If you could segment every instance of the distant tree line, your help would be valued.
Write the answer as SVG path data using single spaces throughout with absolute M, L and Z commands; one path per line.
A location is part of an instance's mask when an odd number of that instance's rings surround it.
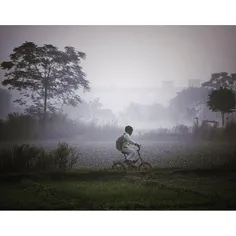
M 86 54 L 68 46 L 61 50 L 50 44 L 46 44 L 39 46 L 32 42 L 25 42 L 18 47 L 14 48 L 9 60 L 3 61 L 0 66 L 5 72 L 5 77 L 1 84 L 9 90 L 14 90 L 19 91 L 21 96 L 13 102 L 23 108 L 25 114 L 20 114 L 12 109 L 11 93 L 5 89 L 0 88 L 0 127 L 1 139 L 7 138 L 23 138 L 52 137 L 58 137 L 78 135 L 89 130 L 88 125 L 82 125 L 81 120 L 90 124 L 95 124 L 104 119 L 109 123 L 110 128 L 117 125 L 117 119 L 109 109 L 103 109 L 99 99 L 89 102 L 83 101 L 79 94 L 80 90 L 87 92 L 91 91 L 90 84 L 81 66 L 82 60 L 86 59 Z M 125 125 L 135 120 L 146 122 L 170 121 L 174 123 L 180 128 L 175 128 L 176 132 L 182 133 L 186 133 L 186 129 L 182 125 L 187 122 L 192 124 L 196 120 L 204 120 L 208 119 L 213 120 L 220 121 L 224 128 L 229 121 L 234 122 L 235 116 L 235 106 L 236 74 L 229 75 L 225 72 L 213 74 L 210 80 L 202 84 L 201 88 L 195 87 L 189 87 L 179 92 L 170 102 L 168 108 L 157 103 L 149 105 L 144 105 L 132 103 L 119 115 Z M 71 106 L 76 112 L 79 121 L 72 121 L 63 111 L 69 110 Z

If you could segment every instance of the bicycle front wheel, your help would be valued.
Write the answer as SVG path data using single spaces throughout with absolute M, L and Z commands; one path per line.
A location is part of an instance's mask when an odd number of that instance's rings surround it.
M 139 169 L 138 170 L 142 172 L 146 172 L 151 170 L 152 168 L 151 164 L 150 164 L 147 162 L 143 162 L 139 165 Z
M 126 169 L 124 164 L 120 162 L 117 162 L 112 165 L 112 170 L 122 172 L 124 172 Z

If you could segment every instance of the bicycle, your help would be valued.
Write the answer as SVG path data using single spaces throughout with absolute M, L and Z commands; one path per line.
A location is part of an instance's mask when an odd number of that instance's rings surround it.
M 117 161 L 113 162 L 112 169 L 118 171 L 125 171 L 126 169 L 131 170 L 137 170 L 142 172 L 143 171 L 148 171 L 152 169 L 152 167 L 150 163 L 144 161 L 141 156 L 140 151 L 141 145 L 138 145 L 137 154 L 138 152 L 138 157 L 135 162 L 135 164 L 128 160 L 126 156 L 127 154 L 124 152 L 120 152 L 124 155 L 125 159 L 124 161 Z M 142 162 L 138 165 L 140 166 L 135 166 L 135 165 L 138 161 Z

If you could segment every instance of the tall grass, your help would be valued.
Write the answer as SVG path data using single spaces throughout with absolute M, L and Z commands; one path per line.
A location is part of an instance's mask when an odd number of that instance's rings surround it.
M 0 152 L 0 172 L 3 173 L 30 172 L 28 171 L 47 171 L 56 170 L 65 171 L 70 170 L 76 167 L 79 163 L 79 156 L 76 152 L 74 148 L 70 147 L 67 143 L 58 143 L 57 148 L 53 150 L 48 150 L 48 151 L 43 148 L 27 144 L 19 145 L 15 145 L 11 148 L 3 148 Z

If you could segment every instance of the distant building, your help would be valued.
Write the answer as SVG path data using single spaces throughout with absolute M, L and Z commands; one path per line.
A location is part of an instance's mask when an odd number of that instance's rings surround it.
M 193 87 L 200 87 L 201 85 L 201 80 L 197 79 L 189 79 L 188 82 L 188 86 Z
M 175 81 L 162 81 L 162 88 L 173 89 L 175 87 L 174 82 Z

